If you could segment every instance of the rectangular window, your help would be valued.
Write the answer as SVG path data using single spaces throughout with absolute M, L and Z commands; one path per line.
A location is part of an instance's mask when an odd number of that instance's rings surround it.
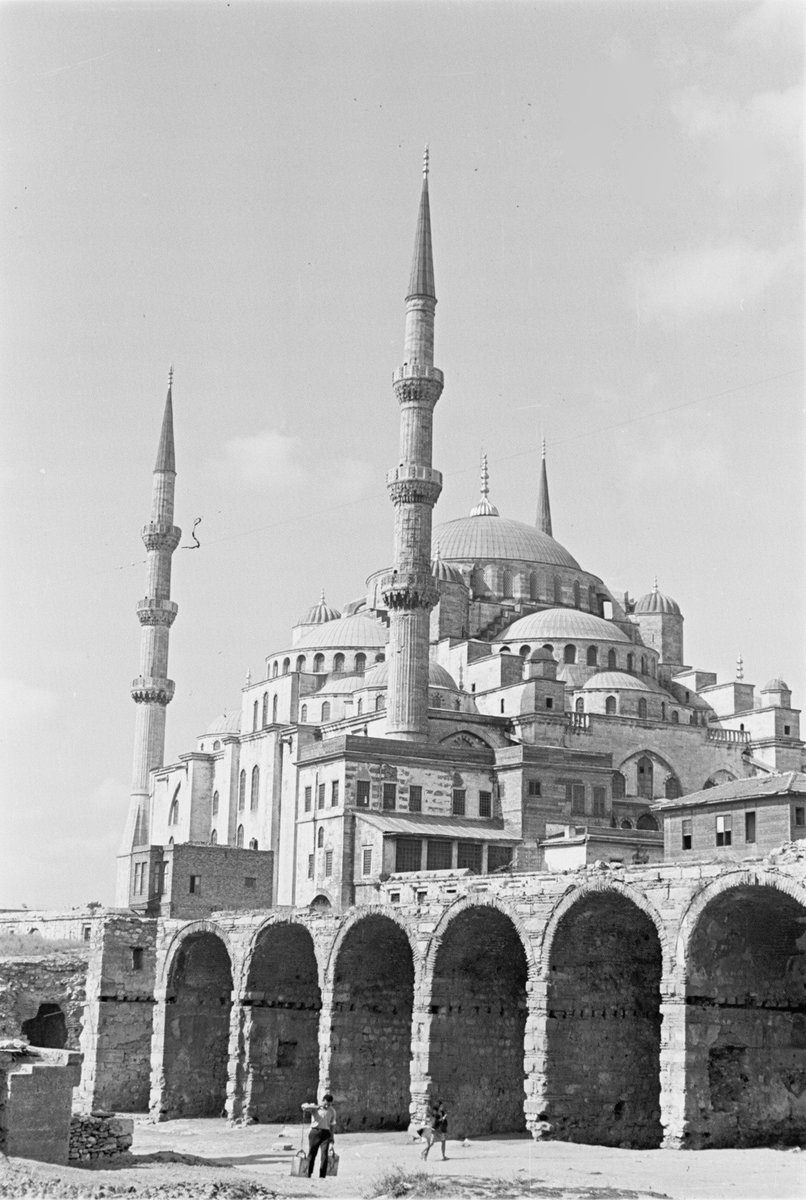
M 384 810 L 394 810 L 396 807 L 396 784 L 392 783 L 383 783 L 382 804 Z
M 307 875 L 308 879 L 314 879 L 314 862 L 315 858 L 314 854 L 308 854 L 308 860 Z
M 372 871 L 372 847 L 364 847 L 362 853 L 362 873 L 365 877 L 371 875 Z
M 397 838 L 396 843 L 396 855 L 395 872 L 412 872 L 421 870 L 422 854 L 422 844 L 420 839 L 410 838 Z
M 489 791 L 479 791 L 479 818 L 490 818 L 492 814 L 492 793 Z
M 189 894 L 197 894 L 197 895 L 201 893 L 201 876 L 192 874 L 189 877 Z
M 745 813 L 745 843 L 756 843 L 756 813 L 752 811 Z
M 461 816 L 465 816 L 466 800 L 466 793 L 465 789 L 458 788 L 454 788 L 452 794 L 452 811 L 453 815 Z
M 585 788 L 584 784 L 576 783 L 566 783 L 566 800 L 571 803 L 571 814 L 584 814 L 585 810 Z
M 154 886 L 153 894 L 156 896 L 162 896 L 164 891 L 165 883 L 166 865 L 164 862 L 160 862 L 155 865 L 155 869 L 153 878 Z
M 783 731 L 785 736 L 789 736 L 791 732 L 791 726 L 787 725 L 784 725 L 784 727 Z
M 541 781 L 532 779 L 527 782 L 527 794 L 531 797 L 541 797 Z
M 458 846 L 458 854 L 457 867 L 465 869 L 469 869 L 478 874 L 481 873 L 482 863 L 482 845 L 479 843 L 459 841 Z
M 359 807 L 369 807 L 370 793 L 370 784 L 368 780 L 356 780 L 356 805 Z
M 254 890 L 256 887 L 256 877 L 248 876 L 244 878 L 244 885 L 245 889 Z
M 331 785 L 331 807 L 338 806 L 340 797 L 340 784 L 338 780 L 334 780 Z
M 312 807 L 312 787 L 308 786 L 304 788 L 304 812 L 310 812 Z
M 553 697 L 546 697 L 545 702 L 545 706 L 548 711 L 553 708 Z
M 317 807 L 322 810 L 325 806 L 326 785 L 322 783 L 318 785 L 317 798 Z
M 411 785 L 409 788 L 409 812 L 422 812 L 422 787 L 417 785 Z
M 716 817 L 716 845 L 719 847 L 726 846 L 730 846 L 732 842 L 732 818 L 728 815 L 721 815 Z
M 512 856 L 513 852 L 511 847 L 507 847 L 491 845 L 488 848 L 488 873 L 504 870 L 510 867 L 512 863 Z
M 144 951 L 142 947 L 131 947 L 131 969 L 134 971 L 141 971 L 143 968 L 143 961 Z
M 325 854 L 325 876 L 331 876 L 333 871 L 333 850 L 327 850 Z
M 794 825 L 797 827 L 803 827 L 806 823 L 806 808 L 804 807 L 796 806 L 794 810 Z
M 91 938 L 91 925 L 84 925 L 82 931 L 82 938 L 84 942 L 89 942 Z
M 593 815 L 601 817 L 605 815 L 606 807 L 606 791 L 605 787 L 593 786 Z
M 446 840 L 429 840 L 427 844 L 427 870 L 446 870 L 451 868 L 452 862 L 452 843 Z
M 690 850 L 692 847 L 692 836 L 693 825 L 691 819 L 683 819 L 681 825 L 681 846 L 683 850 Z

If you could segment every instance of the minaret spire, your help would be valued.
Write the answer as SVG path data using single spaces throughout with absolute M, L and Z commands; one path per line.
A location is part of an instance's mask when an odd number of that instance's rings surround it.
M 547 535 L 553 537 L 546 464 L 546 441 L 543 437 L 542 444 L 541 469 L 536 524 L 538 530 Z
M 429 613 L 439 596 L 431 571 L 431 541 L 432 511 L 442 488 L 442 474 L 432 467 L 433 410 L 444 386 L 442 372 L 433 366 L 436 295 L 434 280 L 428 183 L 429 159 L 426 147 L 413 258 L 406 304 L 404 365 L 395 372 L 393 384 L 400 411 L 400 446 L 398 467 L 387 475 L 387 486 L 395 511 L 394 570 L 382 580 L 382 593 L 390 614 L 389 671 L 387 733 L 404 740 L 426 740 L 428 729 Z
M 150 772 L 163 764 L 166 708 L 174 694 L 174 682 L 167 677 L 169 632 L 177 613 L 177 604 L 170 599 L 172 555 L 181 538 L 181 530 L 173 524 L 175 479 L 176 475 L 172 407 L 173 368 L 171 368 L 156 462 L 153 475 L 150 522 L 141 531 L 147 553 L 146 596 L 137 603 L 137 613 L 141 628 L 140 673 L 132 682 L 131 694 L 136 706 L 133 773 L 129 813 L 120 854 L 116 902 L 118 906 L 145 905 L 149 897 L 148 875 L 150 834 Z M 135 865 L 141 868 L 135 886 Z

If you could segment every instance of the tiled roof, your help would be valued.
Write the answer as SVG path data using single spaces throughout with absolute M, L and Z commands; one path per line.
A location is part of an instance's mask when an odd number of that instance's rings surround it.
M 444 818 L 418 814 L 383 814 L 360 811 L 355 813 L 358 819 L 388 834 L 398 834 L 402 836 L 417 836 L 449 838 L 469 838 L 479 841 L 495 841 L 516 844 L 522 839 L 503 829 L 492 827 L 486 823 L 458 818 Z
M 742 801 L 789 795 L 806 795 L 806 774 L 799 772 L 786 773 L 736 780 L 686 795 L 680 798 L 659 801 L 651 806 L 655 809 L 672 809 L 722 803 L 733 800 Z

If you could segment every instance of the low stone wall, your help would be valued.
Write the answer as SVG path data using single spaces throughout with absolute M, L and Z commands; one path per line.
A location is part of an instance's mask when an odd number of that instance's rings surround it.
M 69 1162 L 89 1162 L 114 1159 L 130 1150 L 133 1139 L 133 1120 L 106 1113 L 93 1113 L 88 1115 L 73 1115 L 70 1125 L 69 1150 Z
M 24 1023 L 36 1019 L 42 1005 L 61 1010 L 64 1019 L 60 1025 L 65 1039 L 50 1036 L 49 1021 L 42 1022 L 40 1034 L 44 1039 L 39 1044 L 51 1047 L 78 1049 L 83 1021 L 86 992 L 87 958 L 77 947 L 77 951 L 15 957 L 0 956 L 0 1037 L 20 1037 L 30 1033 L 22 1028 Z

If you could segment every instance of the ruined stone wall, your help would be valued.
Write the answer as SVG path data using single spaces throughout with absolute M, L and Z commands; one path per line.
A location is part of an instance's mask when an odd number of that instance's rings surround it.
M 68 1160 L 72 1163 L 95 1163 L 99 1160 L 105 1161 L 118 1159 L 130 1150 L 133 1139 L 133 1121 L 110 1114 L 89 1114 L 87 1115 L 74 1115 L 70 1120 Z
M 87 955 L 82 954 L 84 943 L 77 943 L 76 952 L 55 952 L 46 956 L 27 956 L 23 958 L 0 958 L 0 1038 L 27 1036 L 33 1044 L 58 1048 L 78 1049 L 83 1025 L 87 978 Z

